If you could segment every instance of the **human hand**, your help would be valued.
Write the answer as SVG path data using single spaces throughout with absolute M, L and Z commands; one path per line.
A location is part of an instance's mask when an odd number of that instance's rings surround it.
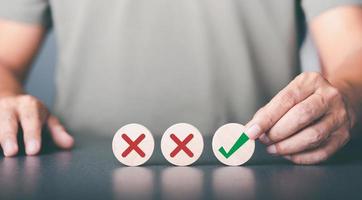
M 281 155 L 295 163 L 300 164 L 315 164 L 326 160 L 349 141 L 350 137 L 350 129 L 354 122 L 355 114 L 349 105 L 348 100 L 339 90 L 328 82 L 321 74 L 312 72 L 303 73 L 297 77 L 287 86 L 282 90 L 266 105 L 257 111 L 252 120 L 246 126 L 247 128 L 246 133 L 250 138 L 255 139 L 259 138 L 261 142 L 268 145 L 267 150 L 270 154 Z
M 18 152 L 17 134 L 20 125 L 22 127 L 26 154 L 29 155 L 34 155 L 40 152 L 41 144 L 41 138 L 42 128 L 44 124 L 47 124 L 52 138 L 56 145 L 64 149 L 68 149 L 72 147 L 74 143 L 73 137 L 69 135 L 56 117 L 50 114 L 48 110 L 43 103 L 33 96 L 27 95 L 18 95 L 16 96 L 0 97 L 0 142 L 5 156 L 15 156 Z

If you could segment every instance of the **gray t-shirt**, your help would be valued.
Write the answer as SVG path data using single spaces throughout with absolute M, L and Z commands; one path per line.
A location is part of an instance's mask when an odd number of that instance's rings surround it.
M 297 16 L 296 12 L 300 1 L 286 0 L 271 1 L 263 0 L 182 0 L 178 1 L 160 0 L 0 0 L 0 17 L 23 22 L 43 25 L 54 29 L 59 51 L 56 75 L 56 101 L 54 110 L 72 132 L 78 131 L 109 135 L 113 135 L 120 126 L 135 122 L 143 124 L 157 136 L 161 135 L 170 125 L 180 122 L 192 123 L 206 136 L 210 136 L 221 125 L 227 122 L 246 123 L 258 108 L 265 103 L 282 88 L 298 73 Z M 350 4 L 362 4 L 362 0 L 303 0 L 302 4 L 308 20 L 324 11 L 333 7 Z

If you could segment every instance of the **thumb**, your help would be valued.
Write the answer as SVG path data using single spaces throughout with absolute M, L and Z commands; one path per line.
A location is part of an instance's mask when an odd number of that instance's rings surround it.
M 255 140 L 257 139 L 266 132 L 268 131 L 273 123 L 272 124 L 272 120 L 268 119 L 265 115 L 265 107 L 262 107 L 257 111 L 253 117 L 245 126 L 245 134 L 251 139 Z
M 73 147 L 74 145 L 74 138 L 66 131 L 64 127 L 60 122 L 57 117 L 53 116 L 55 115 L 50 115 L 47 120 L 47 124 L 50 131 L 51 136 L 55 144 L 59 147 L 65 149 L 69 149 Z
M 261 127 L 258 123 L 253 121 L 252 119 L 250 122 L 246 124 L 245 134 L 251 139 L 255 140 L 259 138 L 264 132 Z

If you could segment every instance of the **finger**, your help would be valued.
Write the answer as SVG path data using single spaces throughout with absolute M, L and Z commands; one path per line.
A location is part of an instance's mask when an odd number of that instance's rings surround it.
M 22 126 L 24 138 L 25 150 L 27 155 L 34 155 L 40 152 L 41 145 L 41 137 L 42 127 L 47 117 L 48 113 L 44 106 L 42 104 L 30 97 L 24 97 L 18 107 L 18 113 L 21 126 Z
M 55 144 L 61 148 L 65 149 L 69 149 L 73 147 L 74 143 L 74 140 L 72 136 L 68 133 L 66 131 L 64 127 L 55 116 L 51 115 L 49 117 L 47 122 L 49 130 L 50 130 L 51 136 Z
M 268 145 L 273 143 L 265 133 L 264 133 L 260 135 L 259 138 L 259 139 L 263 144 Z
M 288 156 L 285 156 L 287 159 L 292 161 L 297 164 L 315 164 L 326 160 L 349 141 L 350 137 L 348 130 L 344 127 L 337 131 L 332 133 L 329 139 L 320 147 L 319 148 Z
M 256 139 L 262 134 L 268 131 L 285 113 L 298 103 L 302 101 L 312 94 L 313 94 L 317 87 L 320 83 L 320 75 L 317 73 L 308 73 L 299 76 L 296 78 L 288 85 L 275 96 L 267 105 L 263 107 L 261 112 L 257 112 L 254 116 L 252 120 L 247 124 L 246 134 L 252 139 Z
M 269 131 L 267 135 L 270 141 L 278 142 L 294 134 L 308 125 L 314 122 L 327 112 L 328 108 L 328 103 L 324 100 L 322 95 L 317 94 L 312 94 L 311 96 L 296 105 L 287 112 Z
M 18 124 L 17 120 L 16 113 L 12 108 L 4 108 L 0 113 L 0 140 L 4 155 L 5 156 L 7 157 L 14 156 L 18 153 L 17 134 L 18 130 Z
M 283 155 L 292 154 L 315 148 L 322 144 L 330 135 L 330 134 L 338 129 L 342 126 L 342 122 L 338 120 L 335 115 L 330 114 L 324 117 L 316 123 L 306 128 L 292 136 L 286 139 L 274 144 L 267 147 L 267 151 L 270 153 Z

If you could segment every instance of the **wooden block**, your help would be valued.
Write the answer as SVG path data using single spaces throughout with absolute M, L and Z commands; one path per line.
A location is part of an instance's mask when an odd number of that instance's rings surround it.
M 161 142 L 161 149 L 162 153 L 166 159 L 171 163 L 178 166 L 186 166 L 191 164 L 198 160 L 202 153 L 204 145 L 203 138 L 201 134 L 198 129 L 193 126 L 189 124 L 184 123 L 180 123 L 172 126 L 166 130 L 162 137 Z
M 244 125 L 233 123 L 232 123 L 221 126 L 215 133 L 213 137 L 212 144 L 213 151 L 217 159 L 225 165 L 234 166 L 242 165 L 250 159 L 254 152 L 255 146 L 255 141 L 248 138 L 248 136 L 244 133 L 245 129 Z
M 154 139 L 150 131 L 145 127 L 139 124 L 129 124 L 122 127 L 118 130 L 114 136 L 112 144 L 113 153 L 118 160 L 125 165 L 130 166 L 138 166 L 144 164 L 151 156 L 153 152 L 154 148 Z

